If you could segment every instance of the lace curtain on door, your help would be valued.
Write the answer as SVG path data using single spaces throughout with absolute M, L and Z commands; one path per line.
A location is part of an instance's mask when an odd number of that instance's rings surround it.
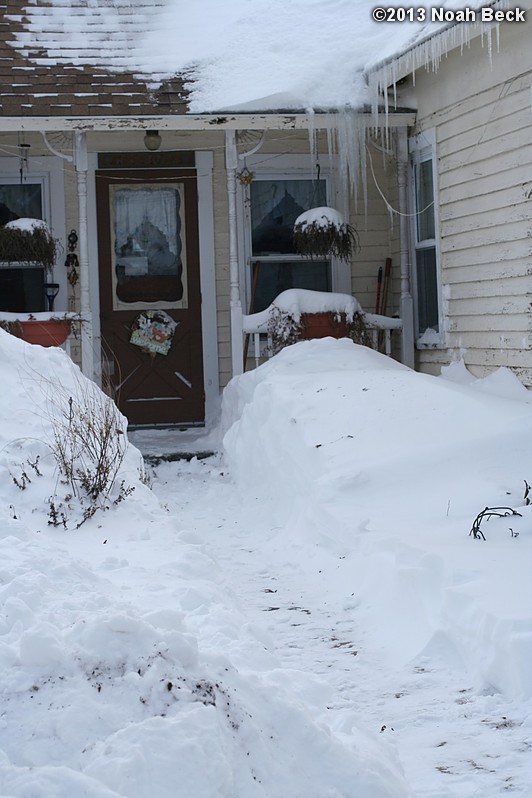
M 179 191 L 172 187 L 148 187 L 140 188 L 116 188 L 112 197 L 116 288 L 116 295 L 121 302 L 169 302 L 180 300 L 183 295 L 182 272 L 183 272 L 180 210 L 181 206 Z

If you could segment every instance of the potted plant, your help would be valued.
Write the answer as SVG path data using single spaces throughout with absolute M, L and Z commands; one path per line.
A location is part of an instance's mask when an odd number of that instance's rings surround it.
M 267 329 L 273 354 L 277 353 L 282 348 L 298 341 L 325 337 L 348 338 L 359 344 L 372 345 L 361 307 L 354 296 L 298 289 L 289 289 L 278 296 L 268 310 L 268 320 Z
M 293 236 L 294 246 L 297 252 L 312 259 L 333 256 L 341 260 L 350 260 L 360 249 L 358 234 L 354 227 L 345 222 L 341 214 L 333 208 L 327 207 L 317 207 L 304 212 L 295 220 Z
M 50 274 L 59 252 L 59 242 L 52 235 L 44 221 L 36 219 L 23 218 L 12 221 L 0 227 L 0 261 L 15 263 L 30 263 L 43 268 L 45 274 Z
M 14 268 L 25 266 L 43 270 L 43 274 L 47 276 L 51 274 L 60 250 L 60 244 L 52 235 L 45 222 L 38 219 L 23 218 L 9 222 L 0 228 L 0 261 Z M 53 314 L 52 309 L 53 299 L 59 287 L 57 283 L 46 283 L 52 293 L 47 293 L 49 312 L 41 312 L 33 309 L 29 313 L 26 307 L 19 312 L 0 313 L 0 326 L 12 334 L 29 342 L 47 346 L 58 346 L 65 342 L 72 329 L 71 314 Z M 44 303 L 44 287 L 41 301 Z

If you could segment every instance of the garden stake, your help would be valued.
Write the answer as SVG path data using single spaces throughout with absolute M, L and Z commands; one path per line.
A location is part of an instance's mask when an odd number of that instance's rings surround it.
M 380 313 L 382 315 L 386 315 L 387 301 L 389 286 L 391 271 L 391 267 L 392 261 L 390 257 L 386 258 L 384 276 L 383 286 L 382 291 L 382 297 Z
M 376 308 L 375 313 L 379 315 L 380 304 L 381 284 L 382 286 L 383 269 L 381 265 L 378 270 L 377 283 L 376 304 Z

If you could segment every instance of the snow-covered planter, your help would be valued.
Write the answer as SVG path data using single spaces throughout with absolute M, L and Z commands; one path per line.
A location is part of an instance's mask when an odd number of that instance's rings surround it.
M 59 242 L 52 235 L 45 222 L 41 220 L 29 218 L 22 218 L 9 222 L 0 228 L 0 261 L 15 263 L 19 262 L 30 263 L 43 268 L 46 273 L 51 273 L 59 252 Z
M 334 209 L 327 207 L 317 207 L 304 212 L 295 221 L 293 238 L 295 249 L 300 254 L 312 258 L 323 258 L 331 255 L 342 260 L 349 260 L 360 249 L 357 231 L 352 226 L 345 222 L 341 214 Z
M 349 338 L 356 343 L 369 345 L 370 341 L 361 307 L 356 299 L 350 295 L 297 289 L 290 289 L 280 294 L 269 309 L 267 330 L 271 341 L 271 347 L 274 354 L 284 347 L 300 341 L 326 337 L 341 338 Z

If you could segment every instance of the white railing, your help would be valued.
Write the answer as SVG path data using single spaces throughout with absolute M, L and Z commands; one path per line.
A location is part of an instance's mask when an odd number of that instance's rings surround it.
M 272 340 L 268 329 L 270 318 L 270 308 L 259 313 L 243 316 L 243 334 L 248 337 L 245 349 L 245 360 L 254 360 L 255 368 L 259 366 L 261 361 L 272 356 Z M 362 319 L 370 334 L 373 349 L 380 351 L 391 357 L 391 335 L 394 330 L 398 331 L 402 330 L 402 319 L 362 312 Z

